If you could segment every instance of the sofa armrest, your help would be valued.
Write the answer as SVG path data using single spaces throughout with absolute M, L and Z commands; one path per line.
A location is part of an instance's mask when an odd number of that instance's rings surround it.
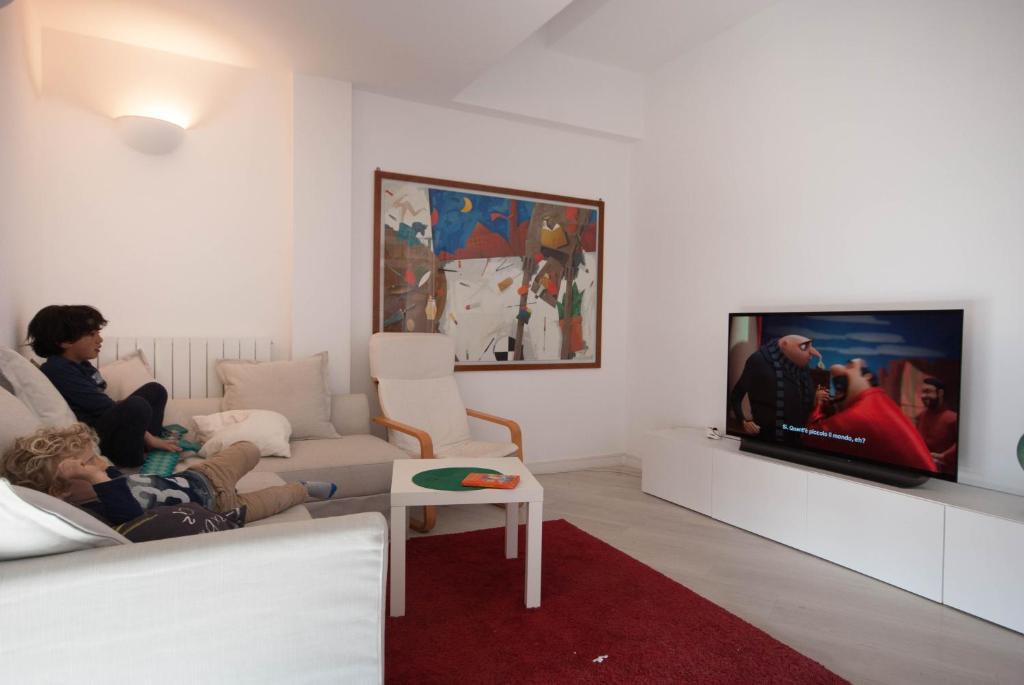
M 383 679 L 383 622 L 388 527 L 380 514 L 372 513 L 295 522 L 0 563 L 0 681 L 15 683 L 93 682 L 256 683 L 313 682 L 380 683 Z
M 337 431 L 342 435 L 370 434 L 370 413 L 368 397 L 364 394 L 356 393 L 353 394 L 332 395 L 331 421 Z

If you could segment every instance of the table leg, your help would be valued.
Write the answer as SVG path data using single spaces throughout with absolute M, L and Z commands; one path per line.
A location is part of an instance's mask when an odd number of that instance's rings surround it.
M 400 506 L 391 506 L 390 522 L 390 616 L 395 617 L 405 616 L 405 568 L 406 532 L 408 528 L 407 513 L 407 508 Z
M 513 559 L 518 557 L 518 522 L 519 503 L 515 502 L 510 502 L 505 504 L 506 512 L 505 549 L 506 559 Z
M 525 607 L 530 608 L 539 607 L 541 602 L 542 523 L 543 515 L 543 503 L 539 501 L 527 503 L 527 527 L 526 550 Z

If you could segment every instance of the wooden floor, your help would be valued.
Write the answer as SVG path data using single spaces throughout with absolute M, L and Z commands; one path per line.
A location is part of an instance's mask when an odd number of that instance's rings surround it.
M 625 466 L 537 476 L 545 489 L 545 520 L 562 518 L 672 578 L 856 684 L 1024 684 L 1024 635 L 1003 628 L 640 492 L 640 471 Z M 493 506 L 440 507 L 433 535 L 502 526 L 503 510 Z

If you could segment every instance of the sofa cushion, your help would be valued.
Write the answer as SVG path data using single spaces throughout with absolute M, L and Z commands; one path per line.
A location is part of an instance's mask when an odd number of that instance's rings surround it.
M 77 421 L 75 415 L 57 389 L 43 373 L 29 361 L 13 350 L 6 348 L 0 348 L 0 370 L 14 388 L 15 395 L 28 406 L 44 425 L 49 426 L 65 427 Z
M 140 387 L 156 379 L 141 349 L 135 351 L 118 360 L 103 365 L 99 370 L 107 384 L 105 393 L 115 401 L 123 400 Z
M 296 482 L 300 480 L 320 480 L 334 482 L 338 485 L 338 497 L 347 497 L 379 494 L 390 492 L 392 462 L 396 459 L 408 458 L 407 454 L 386 442 L 371 435 L 352 435 L 339 438 L 292 442 L 292 458 L 285 460 L 261 459 L 252 475 L 261 472 L 272 472 L 289 482 Z
M 3 455 L 13 444 L 16 439 L 30 435 L 42 426 L 39 419 L 23 402 L 7 391 L 0 389 L 0 461 Z
M 224 386 L 223 410 L 246 409 L 265 409 L 279 412 L 286 417 L 291 425 L 293 439 L 336 438 L 338 434 L 331 422 L 331 397 L 327 382 L 327 352 L 302 359 L 289 361 L 257 362 L 237 360 L 222 360 L 217 363 L 217 372 Z
M 175 398 L 168 401 L 165 411 L 164 424 L 178 424 L 190 429 L 187 438 L 194 441 L 198 439 L 198 432 L 193 417 L 199 415 L 208 415 L 217 413 L 221 411 L 222 398 Z
M 130 544 L 128 540 L 94 517 L 81 509 L 43 493 L 11 484 L 5 479 L 0 479 L 0 539 L 0 561 L 56 554 L 91 548 L 125 544 Z

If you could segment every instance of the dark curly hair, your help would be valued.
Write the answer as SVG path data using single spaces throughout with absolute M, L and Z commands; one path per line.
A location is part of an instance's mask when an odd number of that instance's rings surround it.
M 39 311 L 29 323 L 27 341 L 37 355 L 41 357 L 48 357 L 61 354 L 63 350 L 60 343 L 73 343 L 86 335 L 103 328 L 108 322 L 97 309 L 87 305 L 50 305 Z

